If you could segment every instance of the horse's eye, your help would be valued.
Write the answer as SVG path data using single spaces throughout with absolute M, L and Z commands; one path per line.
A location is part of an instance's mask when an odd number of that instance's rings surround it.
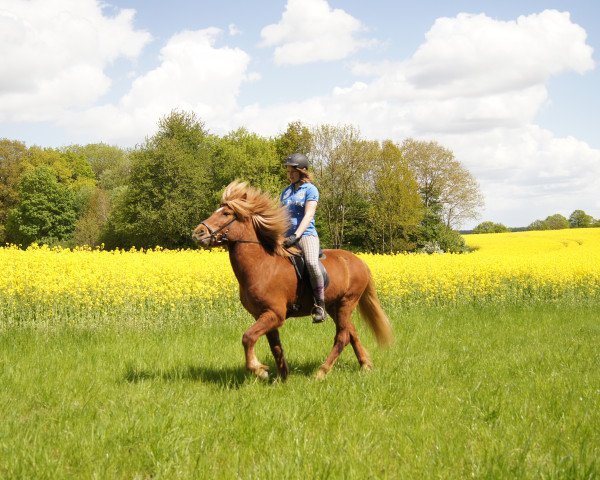
M 232 213 L 225 211 L 227 212 L 223 212 L 223 215 L 226 216 L 230 216 L 231 214 Z

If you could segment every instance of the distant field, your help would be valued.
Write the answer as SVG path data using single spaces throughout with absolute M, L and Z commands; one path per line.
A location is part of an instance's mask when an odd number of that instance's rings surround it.
M 362 336 L 376 366 L 371 374 L 360 373 L 352 352 L 347 350 L 324 383 L 312 377 L 332 346 L 333 322 L 315 326 L 307 319 L 290 319 L 281 332 L 291 371 L 288 383 L 258 381 L 244 373 L 241 334 L 251 321 L 237 301 L 237 287 L 224 252 L 184 251 L 122 252 L 0 249 L 0 478 L 482 478 L 597 478 L 600 474 L 600 296 L 600 229 L 467 236 L 467 242 L 478 250 L 468 255 L 362 255 L 370 266 L 397 339 L 387 351 L 379 348 L 357 318 Z M 259 341 L 258 356 L 274 369 L 267 342 Z

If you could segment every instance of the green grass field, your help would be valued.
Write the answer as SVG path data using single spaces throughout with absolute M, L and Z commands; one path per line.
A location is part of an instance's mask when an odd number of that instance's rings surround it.
M 289 320 L 281 331 L 291 373 L 288 383 L 258 381 L 244 373 L 241 335 L 251 319 L 240 307 L 212 311 L 209 315 L 166 320 L 157 317 L 137 326 L 126 320 L 97 326 L 78 325 L 76 319 L 64 328 L 9 327 L 0 331 L 0 478 L 58 479 L 63 478 L 260 478 L 599 478 L 600 469 L 600 312 L 594 307 L 539 306 L 401 310 L 387 307 L 397 340 L 388 350 L 379 350 L 362 323 L 360 330 L 376 367 L 371 373 L 361 373 L 351 348 L 347 349 L 328 378 L 321 383 L 312 377 L 333 343 L 333 322 L 314 326 L 308 318 Z M 259 341 L 259 356 L 275 369 L 265 339 Z

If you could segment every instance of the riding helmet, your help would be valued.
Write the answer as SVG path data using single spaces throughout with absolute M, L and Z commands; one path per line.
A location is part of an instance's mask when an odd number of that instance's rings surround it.
M 284 166 L 292 166 L 298 168 L 304 169 L 308 169 L 309 161 L 308 163 L 308 158 L 304 155 L 300 153 L 295 153 L 288 156 L 284 159 Z

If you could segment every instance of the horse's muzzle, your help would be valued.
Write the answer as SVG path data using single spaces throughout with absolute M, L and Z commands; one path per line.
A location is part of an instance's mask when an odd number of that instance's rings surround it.
M 197 242 L 204 247 L 210 247 L 214 239 L 206 226 L 201 224 L 193 231 L 192 235 L 192 239 Z

